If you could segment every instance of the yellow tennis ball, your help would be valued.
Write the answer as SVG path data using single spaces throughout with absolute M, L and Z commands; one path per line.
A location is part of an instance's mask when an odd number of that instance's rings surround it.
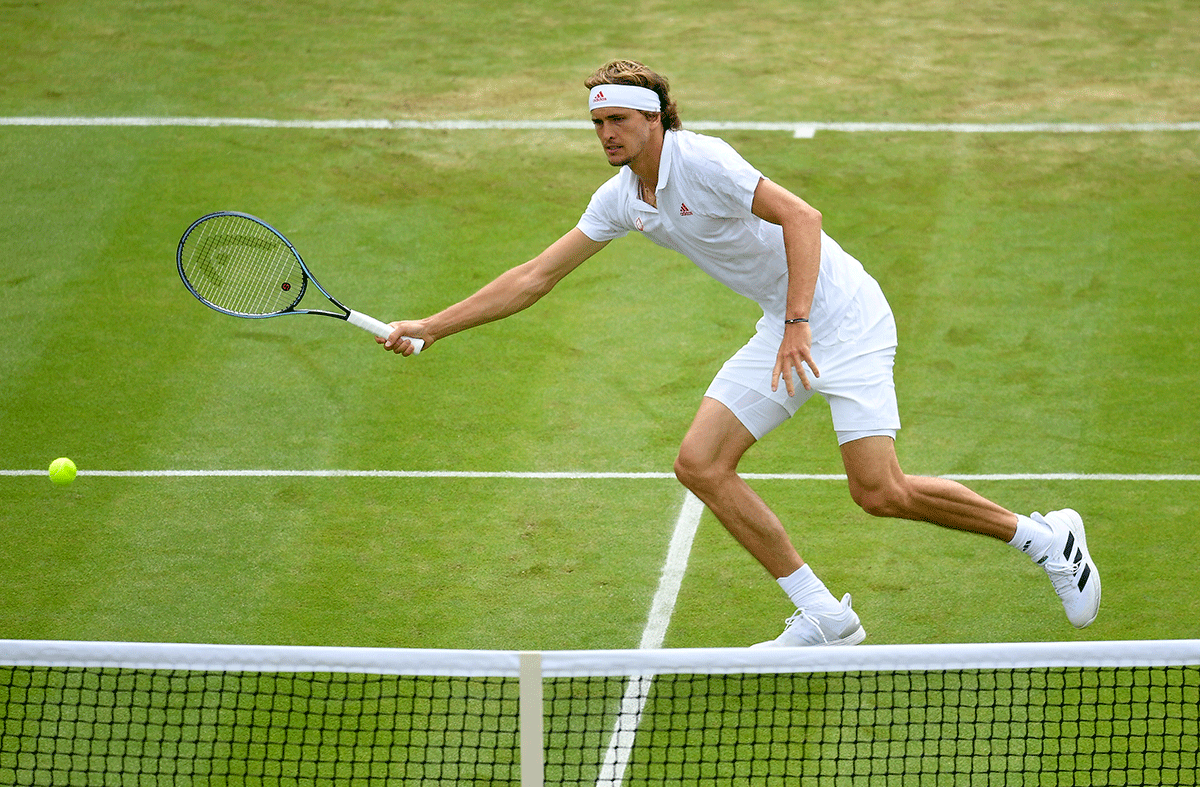
M 67 485 L 73 482 L 77 473 L 77 469 L 75 464 L 71 459 L 64 457 L 53 460 L 49 467 L 49 476 L 52 482 L 58 485 Z

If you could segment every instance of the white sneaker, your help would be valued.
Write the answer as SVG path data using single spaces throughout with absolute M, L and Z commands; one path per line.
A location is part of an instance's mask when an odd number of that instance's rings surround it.
M 1031 518 L 1042 521 L 1050 527 L 1053 533 L 1052 545 L 1046 554 L 1036 561 L 1047 573 L 1064 606 L 1069 621 L 1077 628 L 1083 628 L 1091 624 L 1097 617 L 1101 598 L 1101 585 L 1099 573 L 1088 551 L 1082 519 L 1076 511 L 1068 509 L 1047 513 L 1044 517 L 1036 513 L 1032 514 Z
M 863 641 L 866 635 L 858 616 L 851 608 L 851 595 L 847 594 L 843 597 L 840 611 L 834 614 L 824 613 L 811 613 L 799 608 L 795 614 L 786 620 L 784 632 L 776 639 L 758 643 L 750 647 L 795 647 L 812 646 L 855 645 Z

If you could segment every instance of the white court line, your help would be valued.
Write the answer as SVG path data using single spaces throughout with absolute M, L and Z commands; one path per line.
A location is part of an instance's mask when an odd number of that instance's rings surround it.
M 281 477 L 334 478 L 427 478 L 573 480 L 663 480 L 676 478 L 672 472 L 604 472 L 564 471 L 558 472 L 482 471 L 343 470 L 337 469 L 315 470 L 281 469 L 206 470 L 198 469 L 136 470 L 109 470 L 79 469 L 78 476 L 105 477 L 239 477 L 258 478 Z M 1120 482 L 1199 482 L 1200 474 L 1044 473 L 999 473 L 995 474 L 945 474 L 938 477 L 959 481 L 1097 481 Z M 745 473 L 741 473 L 742 478 L 749 480 L 817 481 L 846 481 L 845 474 Z M 0 477 L 43 476 L 48 473 L 46 469 L 0 469 Z
M 471 120 L 297 119 L 184 117 L 89 117 L 0 116 L 0 126 L 99 127 L 225 127 L 335 130 L 588 130 L 593 126 L 586 120 Z M 690 121 L 686 127 L 701 131 L 771 131 L 790 132 L 796 138 L 811 138 L 819 131 L 851 133 L 914 133 L 933 132 L 966 133 L 1054 133 L 1063 134 L 1188 132 L 1200 130 L 1200 122 L 1084 123 L 938 123 Z
M 658 480 L 675 479 L 672 473 L 459 471 L 245 470 L 82 471 L 80 475 L 127 477 L 340 477 L 417 478 L 480 478 L 549 480 L 562 479 L 583 479 Z M 690 492 L 686 491 L 639 648 L 656 649 L 661 647 L 675 606 L 696 532 L 704 507 Z M 633 750 L 653 674 L 630 676 L 613 728 L 597 781 L 597 786 L 621 787 Z M 1083 480 L 1151 482 L 1172 481 L 1198 482 L 1200 474 L 1104 474 L 1050 473 L 1046 474 L 982 474 L 941 476 L 958 480 L 1078 481 Z M 742 477 L 760 480 L 788 480 L 844 481 L 846 476 L 837 474 L 780 474 L 746 473 Z M 42 476 L 46 470 L 0 470 L 0 476 Z
M 700 500 L 688 490 L 685 495 L 662 570 L 659 585 L 652 602 L 648 620 L 641 638 L 639 649 L 657 649 L 661 647 L 674 609 L 685 572 L 692 545 L 704 508 Z M 605 784 L 617 787 L 622 784 L 625 771 L 631 758 L 638 728 L 647 699 L 653 674 L 632 675 L 627 685 L 597 780 L 597 785 Z
M 652 602 L 648 620 L 639 645 L 639 649 L 657 649 L 661 647 L 671 618 L 686 569 L 692 545 L 704 508 L 703 503 L 691 492 L 687 491 L 677 519 L 668 551 L 661 573 L 659 585 Z

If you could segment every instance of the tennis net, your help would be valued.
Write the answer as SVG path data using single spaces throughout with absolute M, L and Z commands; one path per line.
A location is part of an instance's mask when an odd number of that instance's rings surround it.
M 710 649 L 521 652 L 59 642 L 0 640 L 0 783 L 7 785 L 613 785 L 1196 785 L 1200 744 L 1200 640 L 904 646 L 778 650 Z

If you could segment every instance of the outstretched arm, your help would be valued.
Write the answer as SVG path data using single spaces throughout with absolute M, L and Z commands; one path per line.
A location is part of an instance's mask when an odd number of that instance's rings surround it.
M 564 277 L 607 244 L 591 240 L 579 228 L 574 228 L 533 259 L 507 271 L 469 297 L 425 319 L 413 321 L 398 321 L 390 324 L 395 329 L 386 340 L 378 339 L 387 349 L 399 354 L 410 355 L 413 345 L 402 337 L 408 336 L 423 339 L 426 347 L 439 339 L 470 328 L 507 317 L 530 306 L 551 290 Z

